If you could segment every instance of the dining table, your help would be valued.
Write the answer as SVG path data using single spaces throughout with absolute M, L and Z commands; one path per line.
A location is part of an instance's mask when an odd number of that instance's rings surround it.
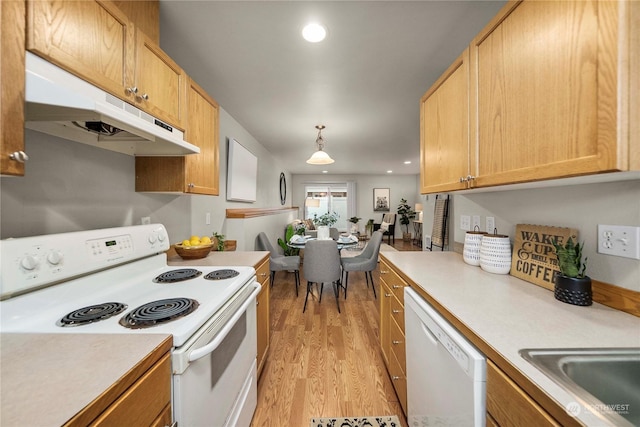
M 336 240 L 337 246 L 339 251 L 343 249 L 352 248 L 357 247 L 360 242 L 357 238 L 347 237 L 341 236 Z M 299 238 L 293 241 L 290 240 L 287 244 L 290 248 L 304 249 L 307 242 L 313 240 L 317 240 L 317 238 L 310 236 L 299 236 Z

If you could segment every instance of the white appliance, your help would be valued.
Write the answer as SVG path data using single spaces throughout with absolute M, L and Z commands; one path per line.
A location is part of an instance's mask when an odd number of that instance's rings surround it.
M 25 111 L 25 126 L 34 130 L 82 143 L 130 155 L 147 156 L 182 156 L 201 152 L 198 147 L 185 141 L 183 132 L 110 94 L 30 52 L 26 52 Z
M 406 353 L 408 408 L 408 425 L 413 426 L 467 426 L 484 427 L 486 420 L 486 358 L 433 308 L 411 288 L 406 287 L 404 292 L 405 312 Z
M 260 287 L 252 267 L 198 267 L 180 268 L 167 266 L 165 252 L 169 247 L 169 239 L 163 224 L 153 224 L 1 240 L 0 245 L 0 295 L 0 332 L 77 333 L 108 334 L 173 334 L 172 365 L 172 401 L 174 420 L 181 426 L 249 426 L 257 401 L 256 359 L 257 355 L 255 304 Z

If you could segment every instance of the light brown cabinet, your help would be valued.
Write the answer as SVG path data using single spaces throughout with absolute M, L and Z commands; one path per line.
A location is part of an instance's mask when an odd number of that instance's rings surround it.
M 259 378 L 265 363 L 267 354 L 269 349 L 270 337 L 270 274 L 269 258 L 268 258 L 255 267 L 256 271 L 257 279 L 260 283 L 262 288 L 257 297 L 257 309 L 256 313 L 257 323 L 257 370 Z
M 380 342 L 384 360 L 395 390 L 404 413 L 407 414 L 407 389 L 406 366 L 406 350 L 404 320 L 404 288 L 408 284 L 384 261 L 380 261 L 381 292 L 380 305 Z
M 543 2 L 525 0 L 520 2 L 510 1 L 474 39 L 469 47 L 468 68 L 468 101 L 464 97 L 466 51 L 424 95 L 421 106 L 421 193 L 429 193 L 595 174 L 603 172 L 640 170 L 640 126 L 634 118 L 640 116 L 640 102 L 634 94 L 640 86 L 640 52 L 639 33 L 640 5 L 636 2 L 619 1 Z M 468 156 L 465 148 L 465 131 L 469 134 Z M 464 177 L 462 185 L 454 181 L 457 175 Z M 460 174 L 468 158 L 467 172 Z
M 433 193 L 457 190 L 466 188 L 466 180 L 469 175 L 475 173 L 469 170 L 473 161 L 471 155 L 476 153 L 470 149 L 469 140 L 469 49 L 466 49 L 426 93 L 422 97 L 420 107 L 420 127 L 421 193 Z
M 487 397 L 486 401 L 487 413 L 487 419 L 492 421 L 493 425 L 505 427 L 534 426 L 560 426 L 555 420 L 514 382 L 492 362 L 488 359 L 487 364 Z
M 0 58 L 1 93 L 0 102 L 0 175 L 19 176 L 24 175 L 24 163 L 28 158 L 25 153 L 24 138 L 24 110 L 25 88 L 25 0 L 5 0 L 0 2 L 0 49 L 1 53 Z
M 111 1 L 97 1 L 40 0 L 28 2 L 27 49 L 89 82 L 180 129 L 184 129 L 186 117 L 186 99 L 187 77 L 183 70 L 148 36 L 140 29 L 136 29 L 132 21 Z
M 200 153 L 181 157 L 136 157 L 136 191 L 155 192 L 179 192 L 196 194 L 219 195 L 219 105 L 204 90 L 191 79 L 189 79 L 187 100 L 188 106 L 187 123 L 185 135 L 186 140 L 200 148 Z

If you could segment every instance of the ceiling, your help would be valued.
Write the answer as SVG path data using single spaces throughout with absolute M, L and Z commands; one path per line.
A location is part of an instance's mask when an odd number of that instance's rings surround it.
M 177 62 L 238 122 L 273 155 L 283 160 L 292 174 L 314 174 L 326 170 L 330 174 L 383 174 L 390 170 L 395 174 L 419 174 L 419 99 L 503 5 L 504 1 L 210 1 L 160 0 L 161 32 L 161 47 Z M 306 159 L 316 151 L 317 124 L 324 125 L 325 150 L 336 162 L 330 165 L 320 166 L 306 164 Z M 301 38 L 302 26 L 310 21 L 320 22 L 329 30 L 325 41 L 313 44 Z

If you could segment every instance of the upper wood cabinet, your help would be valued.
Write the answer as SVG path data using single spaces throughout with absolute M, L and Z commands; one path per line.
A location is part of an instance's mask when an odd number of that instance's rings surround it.
M 126 15 L 112 3 L 107 1 L 83 1 L 41 0 L 28 2 L 27 25 L 27 49 L 122 99 L 130 101 L 131 96 L 126 90 L 134 85 L 134 71 L 135 31 L 133 25 Z
M 19 176 L 24 175 L 24 163 L 27 158 L 25 153 L 24 138 L 24 110 L 25 86 L 25 0 L 2 0 L 0 4 L 0 66 L 1 86 L 0 109 L 0 175 Z
M 630 9 L 639 7 L 628 2 L 604 2 L 594 1 L 524 1 L 508 3 L 474 40 L 471 45 L 471 140 L 477 151 L 477 173 L 474 185 L 478 187 L 639 168 L 637 141 L 632 145 L 630 133 L 630 103 L 635 101 L 637 110 L 637 96 L 630 100 L 630 85 L 638 83 L 638 72 L 629 74 L 629 57 L 640 54 L 640 48 L 630 36 L 630 31 L 638 32 L 638 14 L 632 26 Z
M 155 44 L 160 44 L 159 5 L 159 0 L 113 0 L 113 3 L 134 23 L 135 27 L 141 30 L 155 42 Z
M 89 1 L 39 0 L 28 2 L 27 49 L 89 82 L 182 130 L 185 126 L 187 77 L 183 70 L 165 53 L 160 49 L 156 42 L 135 26 L 125 13 L 112 2 L 99 0 Z
M 188 106 L 187 123 L 185 134 L 185 139 L 200 148 L 200 153 L 181 157 L 136 157 L 136 191 L 153 192 L 180 192 L 196 194 L 219 195 L 219 105 L 202 88 L 189 78 L 187 101 Z
M 470 173 L 470 166 L 472 162 L 469 140 L 469 49 L 466 49 L 425 94 L 421 100 L 420 109 L 421 129 L 420 148 L 421 170 L 421 193 L 444 192 L 466 188 L 466 178 Z

